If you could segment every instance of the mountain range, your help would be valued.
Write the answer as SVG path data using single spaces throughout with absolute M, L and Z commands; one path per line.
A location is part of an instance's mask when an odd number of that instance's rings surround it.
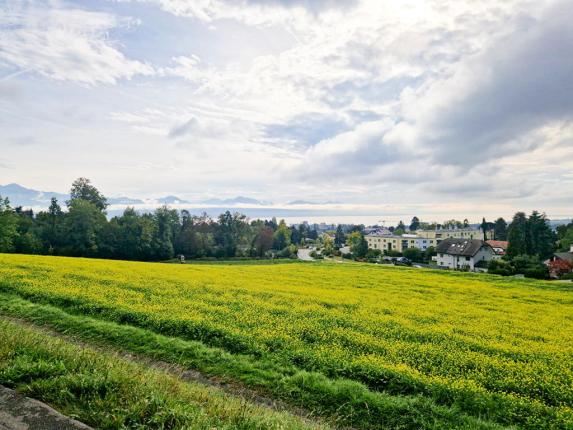
M 7 185 L 0 185 L 0 196 L 9 198 L 12 207 L 20 206 L 27 207 L 48 207 L 52 197 L 55 197 L 61 205 L 65 204 L 65 201 L 69 199 L 69 194 L 65 194 L 51 191 L 41 191 L 25 187 L 16 183 L 12 183 Z M 128 197 L 108 197 L 108 203 L 111 205 L 121 206 L 142 205 L 146 204 L 153 205 L 157 204 L 166 205 L 194 204 L 191 202 L 172 195 L 162 197 L 146 199 L 140 199 Z M 196 204 L 216 206 L 232 206 L 244 204 L 249 205 L 269 206 L 273 203 L 242 196 L 232 198 L 222 199 L 214 198 L 194 203 Z

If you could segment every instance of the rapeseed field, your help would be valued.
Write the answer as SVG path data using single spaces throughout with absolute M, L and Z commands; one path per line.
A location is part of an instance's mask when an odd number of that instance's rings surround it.
M 573 288 L 563 284 L 471 274 L 357 264 L 308 263 L 261 265 L 175 265 L 0 254 L 0 302 L 0 313 L 24 318 L 37 306 L 35 319 L 41 320 L 41 312 L 64 312 L 49 325 L 69 317 L 69 330 L 76 324 L 87 324 L 85 317 L 114 326 L 118 331 L 128 325 L 147 332 L 150 351 L 155 343 L 165 359 L 176 346 L 148 336 L 159 336 L 222 351 L 218 362 L 209 354 L 209 366 L 198 356 L 189 361 L 196 367 L 260 387 L 288 401 L 302 400 L 318 414 L 328 415 L 344 411 L 342 422 L 364 428 L 481 428 L 501 426 L 524 428 L 573 428 Z M 418 418 L 405 422 L 382 419 L 381 414 L 416 409 Z M 224 364 L 224 353 L 236 358 L 239 365 Z M 179 356 L 183 362 L 190 347 L 180 345 Z M 74 324 L 72 318 L 83 317 Z

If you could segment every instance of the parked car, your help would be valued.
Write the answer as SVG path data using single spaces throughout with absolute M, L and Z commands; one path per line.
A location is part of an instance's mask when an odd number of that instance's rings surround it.
M 399 257 L 395 259 L 394 264 L 394 265 L 401 266 L 411 266 L 412 264 L 412 263 L 408 258 L 404 257 Z

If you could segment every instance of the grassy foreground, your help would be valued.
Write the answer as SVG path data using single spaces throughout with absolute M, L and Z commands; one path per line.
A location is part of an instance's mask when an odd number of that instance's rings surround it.
M 323 415 L 336 416 L 340 422 L 363 428 L 492 428 L 494 423 L 530 428 L 573 428 L 573 369 L 573 291 L 543 282 L 507 279 L 490 276 L 385 268 L 363 265 L 294 264 L 280 265 L 167 265 L 56 258 L 0 255 L 0 312 L 35 321 L 95 342 L 114 345 L 167 361 L 176 362 L 250 385 Z M 99 326 L 114 323 L 114 330 Z
M 171 375 L 123 360 L 117 356 L 88 348 L 76 346 L 33 329 L 0 319 L 0 384 L 17 388 L 25 394 L 51 404 L 64 413 L 97 428 L 106 429 L 130 428 L 185 429 L 318 429 L 289 414 L 274 412 L 227 395 L 215 389 L 196 384 L 184 383 Z

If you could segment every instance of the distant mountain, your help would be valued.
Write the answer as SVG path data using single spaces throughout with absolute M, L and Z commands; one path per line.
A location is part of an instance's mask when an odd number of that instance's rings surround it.
M 234 205 L 239 204 L 260 205 L 272 205 L 272 203 L 270 202 L 257 200 L 257 199 L 240 196 L 236 197 L 227 199 L 209 199 L 202 202 L 203 204 L 212 205 Z
M 65 205 L 65 201 L 69 199 L 69 195 L 62 193 L 36 190 L 24 187 L 18 184 L 13 183 L 4 186 L 0 185 L 0 196 L 9 198 L 12 207 L 20 206 L 29 207 L 48 207 L 52 197 L 56 198 L 61 206 Z M 126 197 L 112 197 L 108 199 L 108 203 L 112 205 L 131 205 L 144 204 L 143 200 Z
M 333 201 L 315 202 L 303 200 L 293 200 L 295 201 L 288 202 L 287 205 L 321 205 L 336 204 L 340 204 L 340 202 Z
M 184 200 L 172 195 L 168 195 L 170 196 L 162 197 L 155 200 L 159 203 L 167 205 L 174 204 L 187 204 L 191 202 Z
M 112 205 L 133 205 L 142 204 L 146 203 L 143 200 L 126 197 L 113 197 L 107 199 L 109 204 Z
M 0 185 L 0 196 L 6 197 L 10 200 L 11 206 L 15 207 L 20 206 L 26 206 L 24 207 L 35 206 L 45 207 L 49 206 L 51 198 L 54 197 L 62 204 L 69 198 L 69 195 L 55 192 L 42 191 L 26 188 L 18 184 L 12 183 L 4 186 Z

